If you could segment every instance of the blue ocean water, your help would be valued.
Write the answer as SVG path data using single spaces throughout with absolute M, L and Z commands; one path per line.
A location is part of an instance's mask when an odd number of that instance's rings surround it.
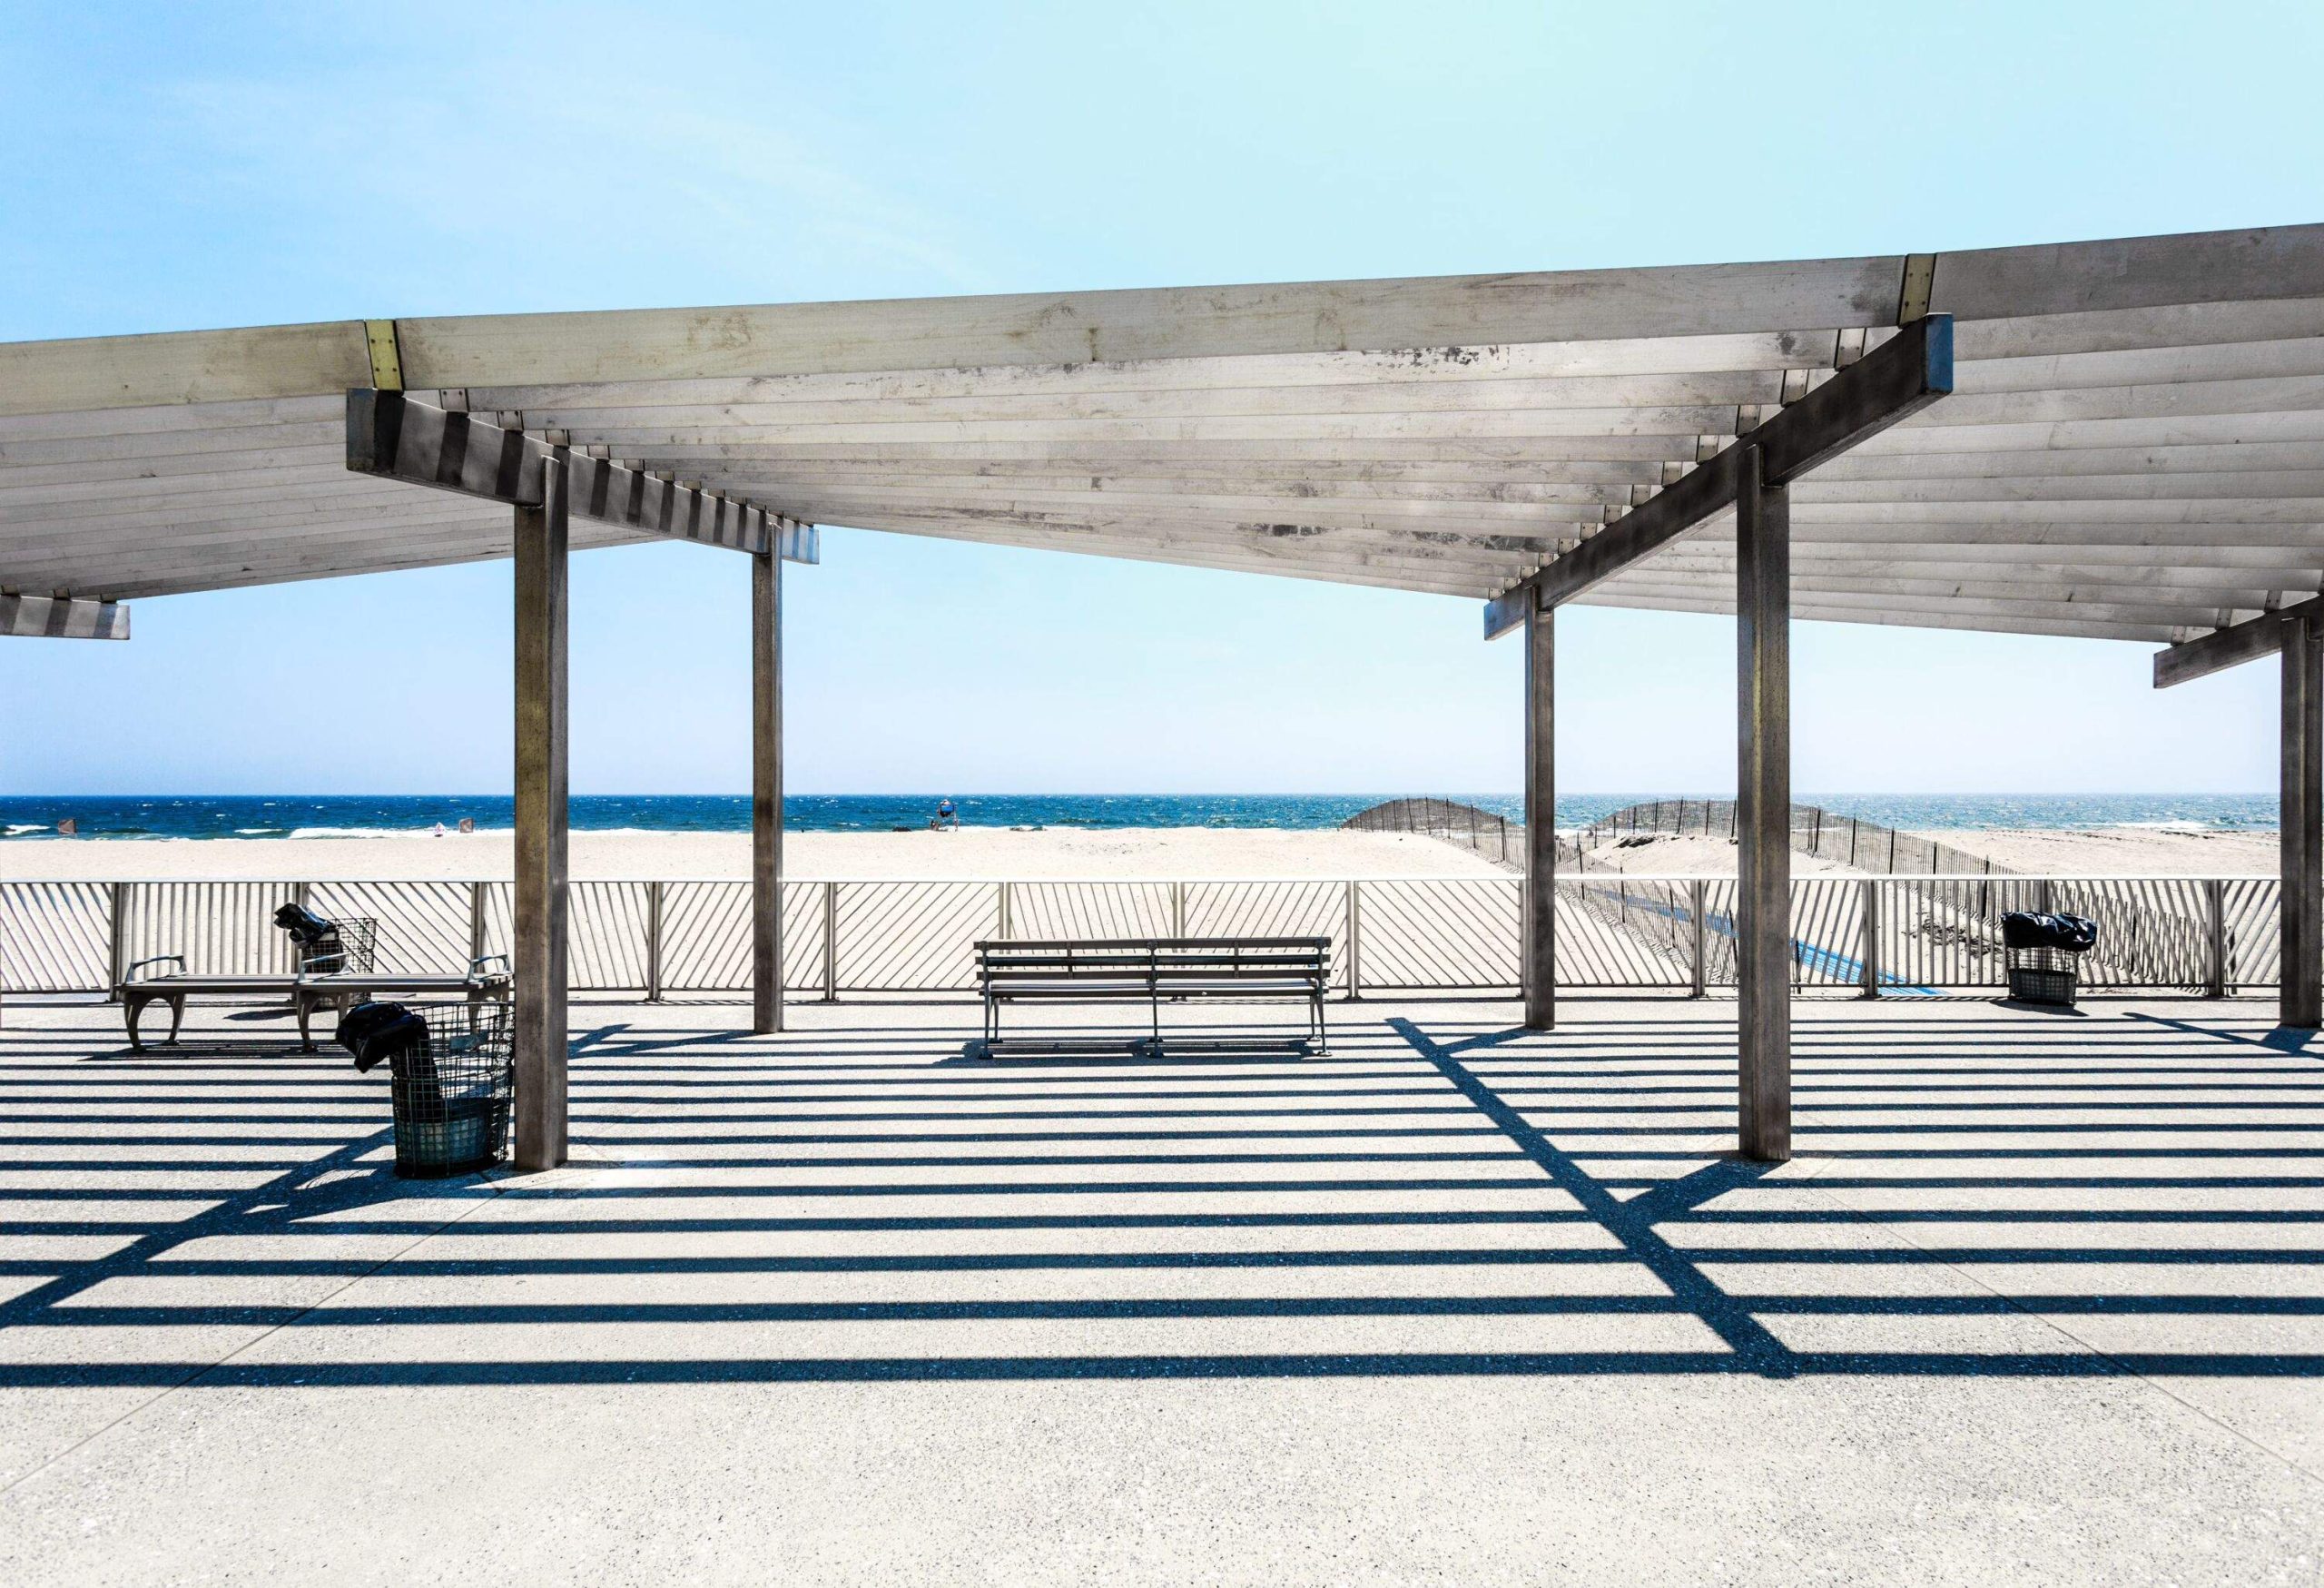
M 0 794 L 0 840 L 55 838 L 57 823 L 72 819 L 83 838 L 249 838 L 400 835 L 456 827 L 464 817 L 487 830 L 511 826 L 513 803 L 505 795 L 48 796 Z M 2025 827 L 2074 829 L 2128 824 L 2187 825 L 2225 830 L 2272 830 L 2278 808 L 2274 794 L 1801 794 L 1800 801 L 1912 831 Z M 1125 828 L 1155 827 L 1328 829 L 1387 794 L 954 794 L 962 822 L 970 826 Z M 575 829 L 697 832 L 748 830 L 749 800 L 740 795 L 586 795 L 570 801 Z M 881 831 L 925 826 L 940 794 L 790 795 L 785 802 L 785 823 L 793 831 Z M 1578 826 L 1642 800 L 1711 797 L 1696 791 L 1562 795 L 1556 814 L 1560 827 Z M 1515 794 L 1460 794 L 1431 791 L 1516 820 L 1521 803 Z

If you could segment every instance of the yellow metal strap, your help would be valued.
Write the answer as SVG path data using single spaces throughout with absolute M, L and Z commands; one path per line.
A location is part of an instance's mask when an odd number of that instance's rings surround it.
M 1905 258 L 1896 323 L 1901 326 L 1915 322 L 1926 317 L 1930 311 L 1936 254 L 1911 254 Z
M 396 322 L 392 320 L 370 320 L 364 322 L 365 326 L 373 389 L 383 390 L 402 390 L 403 383 Z

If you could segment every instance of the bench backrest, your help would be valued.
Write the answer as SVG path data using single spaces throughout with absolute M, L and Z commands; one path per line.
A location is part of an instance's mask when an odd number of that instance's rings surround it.
M 1101 940 L 991 940 L 976 942 L 980 981 L 988 990 L 1044 983 L 1094 987 L 1104 985 L 1179 988 L 1222 984 L 1274 983 L 1321 987 L 1329 977 L 1329 937 L 1267 937 L 1260 938 L 1170 938 Z

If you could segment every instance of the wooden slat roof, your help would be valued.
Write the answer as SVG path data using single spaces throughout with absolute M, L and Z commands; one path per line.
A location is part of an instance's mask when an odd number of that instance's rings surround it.
M 394 333 L 406 387 L 810 522 L 1482 597 L 1498 593 L 1881 340 L 1918 304 L 1904 255 L 1768 264 L 758 307 L 399 320 Z M 2324 225 L 1942 254 L 1915 261 L 1931 310 L 1956 317 L 1956 393 L 1794 486 L 1795 610 L 1798 616 L 2164 641 L 2183 638 L 2324 587 Z M 0 593 L 112 599 L 491 557 L 507 554 L 505 510 L 345 471 L 342 393 L 374 382 L 364 321 L 0 346 Z M 1591 603 L 1718 612 L 1731 604 L 1731 532 L 1718 523 L 1589 593 Z M 579 545 L 629 538 L 576 522 Z

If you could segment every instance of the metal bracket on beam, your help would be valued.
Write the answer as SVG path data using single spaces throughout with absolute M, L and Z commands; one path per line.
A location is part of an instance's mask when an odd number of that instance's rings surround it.
M 1932 254 L 1907 254 L 1905 262 L 1896 323 L 1901 326 L 1915 322 L 1929 315 L 1933 293 L 1934 275 L 1937 255 Z
M 372 387 L 383 390 L 400 390 L 404 387 L 397 323 L 394 320 L 370 320 L 364 322 Z
M 1953 326 L 1950 315 L 1926 315 L 1727 448 L 1517 586 L 1487 603 L 1484 623 L 1488 640 L 1516 627 L 1533 608 L 1531 602 L 1561 606 L 1695 529 L 1731 506 L 1738 497 L 1740 456 L 1747 447 L 1761 450 L 1766 486 L 1778 488 L 1836 455 L 1950 393 L 1953 386 Z

